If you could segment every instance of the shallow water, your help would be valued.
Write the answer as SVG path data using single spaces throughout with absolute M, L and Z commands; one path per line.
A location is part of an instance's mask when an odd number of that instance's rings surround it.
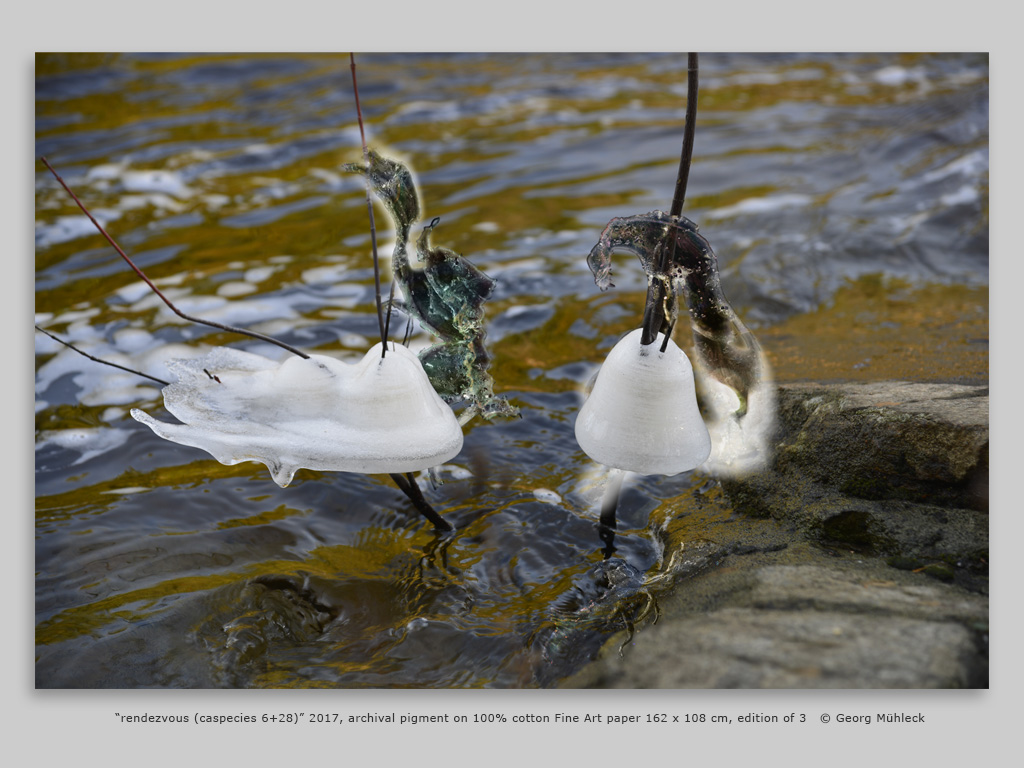
M 387 477 L 300 471 L 289 488 L 277 488 L 263 465 L 222 466 L 198 450 L 162 441 L 127 414 L 133 406 L 165 418 L 158 389 L 140 378 L 97 365 L 36 333 L 36 672 L 38 687 L 532 686 L 553 684 L 585 662 L 609 635 L 642 617 L 652 595 L 715 561 L 707 521 L 737 526 L 715 482 L 699 471 L 670 478 L 632 478 L 622 496 L 615 553 L 607 560 L 595 526 L 603 476 L 576 445 L 572 430 L 583 387 L 616 340 L 639 324 L 646 278 L 633 257 L 616 257 L 614 290 L 599 293 L 584 260 L 609 218 L 669 208 L 682 136 L 687 58 L 681 54 L 376 55 L 358 57 L 360 92 L 371 145 L 405 159 L 417 173 L 424 221 L 441 216 L 432 242 L 458 250 L 499 282 L 486 319 L 496 390 L 521 407 L 521 421 L 470 422 L 463 451 L 442 470 L 443 486 L 422 479 L 429 500 L 459 531 L 440 540 Z M 764 345 L 777 380 L 899 379 L 988 381 L 988 63 L 978 55 L 703 55 L 694 160 L 684 212 L 716 248 L 726 295 Z M 183 311 L 267 333 L 312 353 L 358 356 L 377 334 L 363 182 L 339 170 L 360 154 L 347 55 L 43 55 L 37 62 L 37 155 L 45 155 L 123 246 Z M 184 322 L 160 304 L 97 235 L 40 164 L 36 176 L 36 322 L 91 353 L 167 379 L 164 362 L 225 343 L 282 360 L 283 349 Z

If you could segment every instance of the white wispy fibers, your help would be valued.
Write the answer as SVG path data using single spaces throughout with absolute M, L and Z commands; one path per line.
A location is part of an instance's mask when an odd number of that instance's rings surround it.
M 770 458 L 776 418 L 776 394 L 770 368 L 763 351 L 759 350 L 758 380 L 748 393 L 746 412 L 741 416 L 736 413 L 741 401 L 733 389 L 701 371 L 698 361 L 697 377 L 700 384 L 702 406 L 712 445 L 710 454 L 702 469 L 717 477 L 741 477 L 764 468 Z

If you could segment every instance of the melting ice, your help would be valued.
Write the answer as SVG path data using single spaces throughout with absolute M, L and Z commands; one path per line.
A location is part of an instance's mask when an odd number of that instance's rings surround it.
M 674 475 L 694 468 L 706 460 L 711 450 L 711 440 L 697 405 L 693 369 L 684 352 L 670 338 L 664 352 L 660 351 L 664 335 L 648 346 L 640 345 L 642 330 L 637 329 L 620 340 L 609 354 L 599 372 L 591 394 L 579 412 L 575 427 L 576 440 L 591 459 L 611 467 L 646 474 Z
M 382 360 L 380 343 L 376 345 L 357 363 L 346 363 L 327 356 L 291 357 L 279 363 L 254 354 L 230 348 L 217 348 L 203 358 L 175 361 L 169 367 L 178 380 L 163 389 L 165 405 L 183 424 L 164 423 L 135 408 L 131 415 L 167 440 L 203 449 L 225 465 L 254 460 L 265 464 L 280 487 L 288 485 L 299 468 L 367 473 L 401 473 L 423 470 L 451 459 L 460 452 L 464 438 L 453 411 L 437 396 L 416 356 L 403 346 L 393 346 Z

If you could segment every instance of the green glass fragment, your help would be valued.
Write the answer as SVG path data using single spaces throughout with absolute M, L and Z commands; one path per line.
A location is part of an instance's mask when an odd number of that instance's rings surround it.
M 496 282 L 455 251 L 430 244 L 430 236 L 439 220 L 435 219 L 423 229 L 415 244 L 418 266 L 411 265 L 407 249 L 412 226 L 419 216 L 419 203 L 411 172 L 403 164 L 368 150 L 368 165 L 348 164 L 342 169 L 366 176 L 394 220 L 396 240 L 392 262 L 393 275 L 403 293 L 402 309 L 438 338 L 437 343 L 420 353 L 420 359 L 434 388 L 446 402 L 467 401 L 469 406 L 460 419 L 463 424 L 478 413 L 488 419 L 498 416 L 515 416 L 519 411 L 504 398 L 494 395 L 492 378 L 488 370 L 490 359 L 484 345 L 484 303 L 493 293 Z

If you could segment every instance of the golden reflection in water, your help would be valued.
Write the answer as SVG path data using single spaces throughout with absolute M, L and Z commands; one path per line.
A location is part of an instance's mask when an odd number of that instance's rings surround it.
M 543 616 L 602 556 L 580 480 L 591 468 L 568 446 L 555 459 L 540 450 L 572 426 L 570 395 L 582 385 L 579 377 L 640 321 L 645 294 L 624 288 L 603 295 L 586 280 L 573 284 L 604 218 L 634 212 L 655 193 L 645 181 L 677 161 L 676 143 L 662 157 L 628 153 L 637 137 L 677 131 L 682 104 L 678 70 L 612 60 L 575 66 L 574 82 L 613 85 L 606 98 L 572 87 L 443 120 L 402 119 L 413 102 L 452 98 L 445 81 L 460 79 L 465 62 L 433 57 L 409 61 L 367 57 L 364 71 L 379 84 L 398 83 L 365 96 L 373 144 L 403 148 L 423 182 L 423 208 L 442 219 L 437 238 L 485 268 L 535 260 L 549 283 L 511 289 L 488 307 L 488 319 L 529 304 L 551 312 L 538 327 L 510 331 L 491 343 L 496 391 L 530 399 L 529 415 L 552 429 L 501 442 L 499 424 L 474 425 L 478 453 L 458 459 L 463 466 L 491 466 L 438 491 L 444 513 L 462 521 L 458 537 L 443 549 L 378 477 L 359 485 L 307 472 L 300 489 L 265 489 L 265 469 L 176 455 L 161 466 L 136 472 L 130 449 L 115 455 L 124 466 L 92 478 L 93 467 L 68 476 L 35 501 L 42 579 L 65 579 L 57 598 L 39 589 L 37 644 L 61 654 L 61 642 L 106 638 L 128 628 L 165 625 L 167 635 L 205 631 L 216 644 L 218 629 L 252 608 L 237 600 L 243 584 L 265 577 L 310 583 L 322 603 L 369 618 L 331 626 L 322 646 L 285 647 L 246 683 L 257 686 L 333 686 L 340 677 L 393 664 L 410 621 L 436 619 L 470 635 L 510 636 Z M 250 284 L 246 300 L 309 291 L 302 312 L 265 321 L 258 329 L 275 333 L 332 325 L 341 331 L 315 338 L 322 352 L 355 348 L 339 335 L 373 308 L 330 293 L 337 285 L 308 286 L 308 269 L 337 265 L 340 282 L 368 286 L 370 257 L 360 188 L 322 188 L 331 170 L 358 157 L 357 146 L 320 148 L 315 141 L 355 122 L 350 105 L 333 102 L 348 76 L 347 54 L 206 55 L 151 60 L 108 54 L 39 54 L 37 79 L 108 67 L 132 72 L 121 89 L 36 103 L 39 140 L 121 136 L 104 155 L 77 162 L 79 172 L 133 155 L 169 171 L 309 139 L 314 149 L 250 173 L 243 167 L 198 177 L 172 211 L 125 206 L 111 232 L 137 239 L 150 275 L 189 299 L 215 298 L 226 282 Z M 813 311 L 754 328 L 778 381 L 907 379 L 988 382 L 988 288 L 907 283 L 870 275 L 850 282 Z M 804 172 L 826 189 L 835 179 L 814 179 L 816 160 L 832 151 L 832 126 L 800 125 L 797 138 L 782 131 L 739 142 L 745 117 L 763 110 L 799 116 L 824 105 L 914 110 L 915 81 L 891 87 L 865 78 L 859 91 L 843 85 L 847 68 L 929 65 L 926 55 L 867 56 L 773 66 L 771 82 L 742 80 L 752 72 L 723 72 L 702 86 L 695 164 L 785 166 L 806 157 Z M 182 325 L 153 302 L 119 295 L 137 281 L 96 234 L 36 249 L 36 273 L 66 278 L 36 295 L 36 312 L 56 318 L 54 331 L 125 328 L 178 335 Z M 648 577 L 663 574 L 667 553 L 725 545 L 757 523 L 737 524 L 720 490 L 668 484 L 643 486 L 650 497 L 646 522 L 622 535 L 657 543 L 664 551 Z M 569 151 L 578 137 L 600 137 L 618 130 L 624 161 L 603 164 L 593 155 L 552 182 L 537 169 L 516 167 L 520 150 L 543 146 Z M 794 191 L 786 175 L 731 173 L 692 193 L 686 210 L 719 209 Z M 494 95 L 492 83 L 528 67 L 564 79 L 559 57 L 527 56 L 474 60 L 483 78 L 466 80 L 458 95 L 468 103 Z M 106 407 L 59 402 L 36 413 L 37 431 L 120 426 Z M 549 571 L 524 567 L 543 545 L 535 531 L 548 520 L 565 529 L 582 519 L 579 550 L 553 550 Z M 743 271 L 743 245 L 719 246 L 744 221 L 695 218 L 724 261 Z M 37 218 L 46 222 L 78 211 L 52 186 L 36 184 Z M 323 114 L 282 96 L 299 77 L 321 81 L 312 99 L 330 106 Z M 176 98 L 194 86 L 181 80 L 200 64 L 217 72 L 193 103 Z M 906 174 L 932 170 L 951 161 L 948 146 L 911 158 Z M 233 88 L 231 70 L 295 60 L 308 69 L 271 68 Z M 116 188 L 86 187 L 86 203 L 99 208 L 122 204 Z M 361 512 L 359 529 L 341 544 L 328 519 Z M 872 146 L 900 128 L 878 122 L 853 137 Z M 455 669 L 447 683 L 482 685 L 497 676 Z M 545 250 L 553 232 L 579 236 L 555 257 Z M 457 644 L 440 650 L 436 663 L 456 665 L 467 651 Z M 536 660 L 507 651 L 527 684 Z M 808 193 L 810 217 L 827 207 L 830 193 Z M 266 97 L 285 119 L 265 120 L 258 97 Z M 542 507 L 533 493 L 551 488 L 563 501 Z M 502 185 L 472 177 L 487 160 Z M 479 594 L 470 610 L 457 604 L 462 588 Z M 230 334 L 210 333 L 202 344 L 238 343 Z M 959 87 L 950 78 L 931 84 L 938 96 Z M 987 187 L 982 184 L 979 226 L 987 226 Z M 730 138 L 716 148 L 705 139 L 720 127 Z M 683 323 L 674 336 L 689 353 L 689 332 Z M 987 150 L 987 135 L 956 151 Z M 315 125 L 294 130 L 287 118 L 295 114 Z M 297 207 L 279 216 L 254 215 L 294 203 Z M 258 280 L 245 274 L 252 266 L 270 270 Z M 897 196 L 895 185 L 866 198 Z M 470 183 L 448 170 L 470 168 Z M 564 365 L 576 373 L 549 376 Z M 181 508 L 181 525 L 167 523 Z
M 869 276 L 847 283 L 827 305 L 756 332 L 771 362 L 778 382 L 805 380 L 879 381 L 884 380 L 951 381 L 974 384 L 987 383 L 989 359 L 988 328 L 988 286 L 933 285 L 913 286 L 901 280 Z

